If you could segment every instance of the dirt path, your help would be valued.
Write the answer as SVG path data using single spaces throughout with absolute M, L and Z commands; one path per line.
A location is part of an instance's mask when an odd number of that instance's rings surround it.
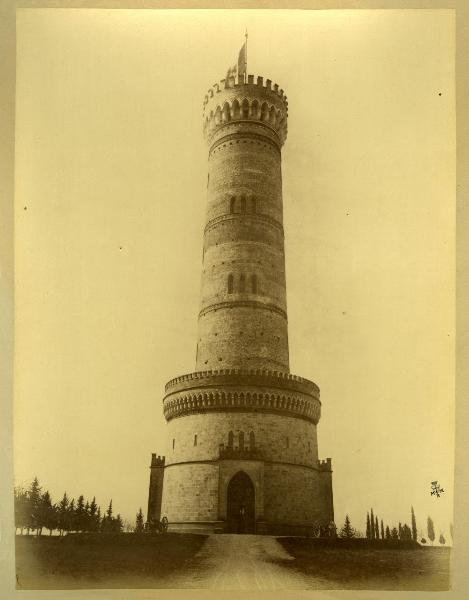
M 272 590 L 307 589 L 311 587 L 311 580 L 307 581 L 302 575 L 291 568 L 290 563 L 295 559 L 285 551 L 274 537 L 266 536 L 246 535 L 218 534 L 208 537 L 205 543 L 199 551 L 189 562 L 186 569 L 180 575 L 172 577 L 172 586 L 176 588 L 199 588 L 225 590 Z

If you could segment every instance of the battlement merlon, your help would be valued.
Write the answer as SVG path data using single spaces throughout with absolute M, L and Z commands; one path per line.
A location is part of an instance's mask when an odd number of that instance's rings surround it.
M 327 471 L 331 472 L 332 470 L 332 463 L 331 458 L 327 458 L 323 460 L 318 460 L 318 467 L 320 471 Z
M 204 135 L 209 140 L 214 130 L 230 121 L 259 121 L 271 127 L 278 135 L 281 146 L 284 142 L 287 134 L 288 101 L 282 89 L 268 79 L 264 81 L 263 77 L 258 77 L 255 83 L 253 75 L 248 75 L 246 84 L 244 75 L 240 77 L 231 77 L 216 84 L 210 89 L 204 100 L 203 109 Z
M 155 454 L 157 453 L 152 453 L 152 456 L 150 468 L 164 467 L 165 463 L 165 456 L 160 457 L 162 456 Z
M 211 98 L 215 97 L 224 90 L 229 89 L 238 88 L 241 86 L 245 89 L 257 89 L 257 93 L 265 95 L 266 94 L 272 98 L 275 96 L 283 100 L 284 104 L 288 107 L 288 101 L 283 89 L 280 89 L 278 84 L 274 83 L 273 85 L 271 79 L 266 79 L 264 84 L 264 78 L 261 76 L 248 75 L 247 78 L 243 75 L 239 76 L 233 76 L 226 79 L 223 79 L 213 85 L 208 91 L 204 99 L 203 105 L 204 113 L 206 110 L 206 105 L 209 104 Z

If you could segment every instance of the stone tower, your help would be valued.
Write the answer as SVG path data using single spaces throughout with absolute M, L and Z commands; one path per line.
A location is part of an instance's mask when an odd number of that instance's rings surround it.
M 209 90 L 203 104 L 203 128 L 208 147 L 207 209 L 203 243 L 203 260 L 195 372 L 175 378 L 166 384 L 163 409 L 167 423 L 168 441 L 165 457 L 152 458 L 148 519 L 168 518 L 170 530 L 288 534 L 304 534 L 319 524 L 325 525 L 333 520 L 331 460 L 319 461 L 316 429 L 320 416 L 319 388 L 312 382 L 289 372 L 289 363 L 282 194 L 281 149 L 286 139 L 288 103 L 284 92 L 270 80 L 245 74 L 224 79 Z

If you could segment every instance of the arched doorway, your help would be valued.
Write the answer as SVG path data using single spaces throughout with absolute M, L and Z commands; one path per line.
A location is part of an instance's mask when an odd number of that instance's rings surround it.
M 232 477 L 228 485 L 227 494 L 227 533 L 255 533 L 255 493 L 254 486 L 249 476 L 245 472 L 241 471 Z

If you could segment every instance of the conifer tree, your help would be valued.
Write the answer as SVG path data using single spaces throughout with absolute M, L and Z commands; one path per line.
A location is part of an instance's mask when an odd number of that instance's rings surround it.
M 29 518 L 29 507 L 28 492 L 21 487 L 14 487 L 14 502 L 15 524 L 15 528 L 20 529 L 21 536 L 23 534 L 23 530 L 28 526 Z
M 100 531 L 102 527 L 101 509 L 100 506 L 98 506 L 96 514 L 95 527 L 95 531 Z
M 134 529 L 135 533 L 143 533 L 144 529 L 144 519 L 143 514 L 141 506 L 136 516 L 136 520 L 135 527 Z
M 393 526 L 391 533 L 391 539 L 398 540 L 399 538 L 399 533 L 395 526 L 394 528 Z
M 383 521 L 381 518 L 381 539 L 385 540 L 385 534 Z
M 66 491 L 63 497 L 58 506 L 58 520 L 59 536 L 63 536 L 64 531 L 67 531 L 68 525 L 68 514 L 69 500 Z
M 432 546 L 435 539 L 435 537 L 434 526 L 433 521 L 429 515 L 427 518 L 427 529 L 428 537 L 432 544 Z
M 412 532 L 409 526 L 405 523 L 402 527 L 401 535 L 401 539 L 406 540 L 411 540 L 412 538 Z
M 411 519 L 412 537 L 413 541 L 417 541 L 417 531 L 416 520 L 414 510 L 412 505 L 411 508 Z
M 351 526 L 350 520 L 348 515 L 346 515 L 345 521 L 343 526 L 339 533 L 339 537 L 344 538 L 352 538 L 357 537 L 357 533 L 355 529 Z
M 95 497 L 94 496 L 89 506 L 89 531 L 94 532 L 98 530 L 99 528 L 98 507 L 96 503 Z
M 72 499 L 69 504 L 67 512 L 67 531 L 70 532 L 74 532 L 75 530 L 75 501 L 76 500 Z
M 37 477 L 35 477 L 29 489 L 28 494 L 28 518 L 27 522 L 28 534 L 31 529 L 36 530 L 38 535 L 40 534 L 38 528 L 39 508 L 41 497 L 41 487 Z
M 113 527 L 113 531 L 117 533 L 121 533 L 123 529 L 123 522 L 120 514 L 117 514 L 116 518 L 114 520 Z
M 367 511 L 366 528 L 366 537 L 367 539 L 371 539 L 371 533 L 370 520 L 370 516 L 368 512 Z
M 379 539 L 379 531 L 378 518 L 376 515 L 375 520 L 375 538 L 378 539 Z
M 111 499 L 107 510 L 101 522 L 101 531 L 106 533 L 110 533 L 115 530 L 115 520 L 113 516 L 112 499 Z
M 387 524 L 385 532 L 386 538 L 387 539 L 391 539 L 391 533 L 388 525 Z
M 439 542 L 441 545 L 445 545 L 446 541 L 444 536 L 441 532 L 439 538 Z
M 77 501 L 75 511 L 75 530 L 80 532 L 85 529 L 85 523 L 86 517 L 84 497 L 83 495 L 80 495 Z
M 87 500 L 85 504 L 84 511 L 85 509 L 84 520 L 84 526 L 83 530 L 86 532 L 90 531 L 91 520 L 90 513 L 90 504 L 88 500 Z
M 58 514 L 56 506 L 52 504 L 52 500 L 49 492 L 45 491 L 42 495 L 39 507 L 39 516 L 38 531 L 40 536 L 42 533 L 42 528 L 44 527 L 49 530 L 49 535 L 52 535 L 53 530 L 57 528 L 58 522 Z
M 374 523 L 374 519 L 373 508 L 371 508 L 370 515 L 370 527 L 371 539 L 375 539 Z
M 402 539 L 402 526 L 400 521 L 399 524 L 398 529 L 399 539 Z

